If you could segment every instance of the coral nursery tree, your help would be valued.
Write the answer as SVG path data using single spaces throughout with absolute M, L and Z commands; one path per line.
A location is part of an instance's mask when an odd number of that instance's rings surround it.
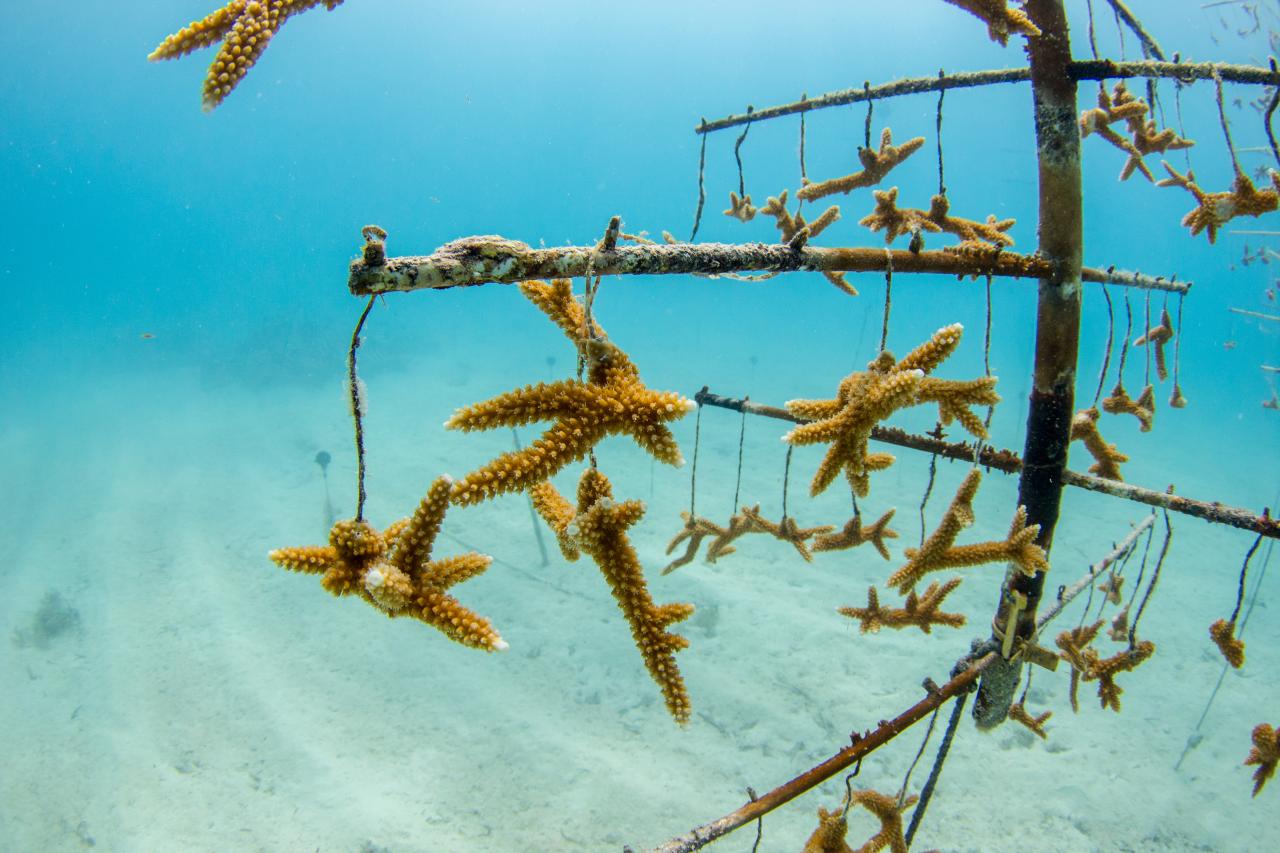
M 826 761 L 737 809 L 657 848 L 668 853 L 698 849 L 841 772 L 953 699 L 952 714 L 929 781 L 918 796 L 852 789 L 836 810 L 823 810 L 805 851 L 845 850 L 848 810 L 866 807 L 882 827 L 862 849 L 907 850 L 924 811 L 970 692 L 977 726 L 989 729 L 1011 719 L 1043 738 L 1049 713 L 1032 714 L 1016 695 L 1027 667 L 1069 667 L 1073 705 L 1080 684 L 1096 683 L 1101 706 L 1121 709 L 1118 681 L 1157 652 L 1137 630 L 1171 541 L 1170 513 L 1185 514 L 1256 533 L 1250 558 L 1263 537 L 1280 538 L 1280 525 L 1264 514 L 1125 483 L 1120 470 L 1127 457 L 1100 432 L 1101 415 L 1131 416 L 1149 430 L 1155 405 L 1153 383 L 1131 398 L 1122 381 L 1129 347 L 1144 347 L 1164 382 L 1173 347 L 1171 408 L 1186 405 L 1177 376 L 1184 282 L 1083 264 L 1081 140 L 1093 135 L 1127 155 L 1121 179 L 1158 180 L 1146 158 L 1190 147 L 1194 142 L 1157 119 L 1154 80 L 1212 81 L 1236 176 L 1227 189 L 1205 191 L 1192 173 L 1162 162 L 1159 184 L 1188 192 L 1195 204 L 1182 224 L 1211 243 L 1229 220 L 1275 211 L 1280 203 L 1280 172 L 1267 172 L 1258 187 L 1236 162 L 1222 96 L 1223 81 L 1268 87 L 1267 132 L 1280 95 L 1280 72 L 1270 67 L 1172 61 L 1121 0 L 1105 2 L 1142 45 L 1144 62 L 1119 62 L 1098 57 L 1089 5 L 1090 60 L 1075 57 L 1063 0 L 944 0 L 976 17 L 992 41 L 1025 48 L 1025 67 L 895 80 L 700 123 L 704 151 L 709 134 L 741 126 L 735 156 L 751 124 L 840 105 L 928 92 L 942 94 L 951 89 L 1014 83 L 1031 87 L 1038 170 L 1038 246 L 1031 254 L 1012 251 L 1011 220 L 971 220 L 954 213 L 939 170 L 939 191 L 925 209 L 902 206 L 897 187 L 881 188 L 897 166 L 923 149 L 923 137 L 896 141 L 887 126 L 873 148 L 870 109 L 857 172 L 816 182 L 803 175 L 791 209 L 786 190 L 757 208 L 740 179 L 724 214 L 745 222 L 759 215 L 776 220 L 778 243 L 696 243 L 705 197 L 702 173 L 693 234 L 686 242 L 665 233 L 663 243 L 623 232 L 616 216 L 596 244 L 541 249 L 494 235 L 461 238 L 426 256 L 387 257 L 383 229 L 367 225 L 362 253 L 349 269 L 349 290 L 370 300 L 352 338 L 347 364 L 359 470 L 357 516 L 335 524 L 328 545 L 278 549 L 270 557 L 286 569 L 316 575 L 334 596 L 356 595 L 391 616 L 415 617 L 459 643 L 491 652 L 507 648 L 494 626 L 447 591 L 490 566 L 481 554 L 435 558 L 431 549 L 448 511 L 513 493 L 527 493 L 567 559 L 596 562 L 674 721 L 687 724 L 692 703 L 674 656 L 690 643 L 669 629 L 693 614 L 691 603 L 655 603 L 628 532 L 645 514 L 642 502 L 617 498 L 593 451 L 605 436 L 624 435 L 660 462 L 679 465 L 683 455 L 668 425 L 705 404 L 793 422 L 788 444 L 827 446 L 809 492 L 848 488 L 855 512 L 845 525 L 802 526 L 785 510 L 777 521 L 746 505 L 723 524 L 688 511 L 668 551 L 686 547 L 665 571 L 690 564 L 704 542 L 711 563 L 734 552 L 743 536 L 762 533 L 790 543 L 801 558 L 869 543 L 888 560 L 892 510 L 868 525 L 856 507 L 893 458 L 886 445 L 973 464 L 935 528 L 885 581 L 904 600 L 896 607 L 872 586 L 865 606 L 840 609 L 863 630 L 959 627 L 966 617 L 940 609 L 960 576 L 916 588 L 925 575 L 992 563 L 1008 566 L 991 618 L 992 635 L 960 658 L 951 677 L 898 716 L 860 734 Z M 445 427 L 466 431 L 550 424 L 536 441 L 500 456 L 458 480 L 437 478 L 412 517 L 380 531 L 364 519 L 363 386 L 355 371 L 360 332 L 374 297 L 391 292 L 490 284 L 519 282 L 521 293 L 564 333 L 578 355 L 576 376 L 517 389 L 458 410 Z M 784 410 L 701 391 L 694 399 L 645 386 L 638 366 L 598 323 L 592 308 L 601 276 L 641 274 L 768 277 L 795 271 L 817 272 L 850 297 L 858 296 L 845 272 L 882 272 L 887 280 L 880 353 L 869 365 L 844 377 L 830 398 L 790 401 Z M 892 277 L 925 273 L 1038 280 L 1033 373 L 1021 454 L 989 446 L 990 409 L 1001 402 L 994 377 L 936 377 L 963 339 L 960 324 L 945 325 L 900 359 L 886 350 Z M 1164 536 L 1146 587 L 1124 606 L 1122 568 L 1145 535 L 1148 548 L 1158 526 L 1155 511 L 1045 607 L 1042 598 L 1063 491 L 1068 485 L 1146 504 L 1162 512 Z M 287 19 L 320 4 L 332 11 L 342 0 L 236 0 L 164 40 L 151 57 L 163 60 L 219 44 L 204 86 L 204 106 L 213 110 L 233 91 Z M 1122 344 L 1117 384 L 1103 400 L 1101 380 L 1090 407 L 1077 404 L 1082 298 L 1086 282 L 1176 296 L 1177 320 L 1167 310 Z M 1005 539 L 956 544 L 973 517 L 984 468 L 1018 476 L 1019 489 Z M 835 203 L 807 220 L 800 205 L 871 189 L 875 207 L 860 223 L 885 238 L 883 246 L 825 247 L 814 242 L 842 213 Z M 1058 634 L 1055 652 L 1040 644 L 1041 633 L 1071 600 L 1101 579 L 1104 596 L 1118 608 L 1106 634 L 1123 647 L 1106 657 L 1095 646 L 1103 620 Z M 1272 725 L 1256 726 L 1245 762 L 1255 768 L 1255 796 L 1274 772 L 1280 752 Z M 1214 623 L 1209 633 L 1232 667 L 1245 664 L 1237 627 L 1249 558 L 1245 558 L 1235 613 Z M 884 423 L 900 410 L 936 405 L 939 427 L 917 435 Z M 549 478 L 584 462 L 574 501 L 560 494 Z M 1087 475 L 1067 468 L 1074 440 L 1094 459 Z M 1082 109 L 1079 88 L 1084 81 L 1099 81 L 1097 105 Z M 973 442 L 949 441 L 943 430 L 955 422 Z M 1146 98 L 1131 93 L 1125 80 L 1147 81 Z M 941 249 L 926 246 L 941 235 L 959 242 Z

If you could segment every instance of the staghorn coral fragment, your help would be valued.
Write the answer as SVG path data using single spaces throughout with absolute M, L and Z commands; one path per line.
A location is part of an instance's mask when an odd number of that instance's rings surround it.
M 502 651 L 508 647 L 488 619 L 469 610 L 447 592 L 452 586 L 483 573 L 492 562 L 490 556 L 473 553 L 432 560 L 432 549 L 449 503 L 452 480 L 444 475 L 434 481 L 412 517 L 395 523 L 381 533 L 360 518 L 338 521 L 330 531 L 330 545 L 274 549 L 268 558 L 285 569 L 322 575 L 321 585 L 337 597 L 355 593 L 390 616 L 409 616 L 432 626 L 457 643 L 489 651 Z
M 194 51 L 223 42 L 209 69 L 203 86 L 203 106 L 206 111 L 216 108 L 234 89 L 258 60 L 272 38 L 290 17 L 320 5 L 331 11 L 344 0 L 233 0 L 199 21 L 195 21 L 164 39 L 147 58 L 152 61 L 178 58 Z
M 678 420 L 694 408 L 694 403 L 678 393 L 653 391 L 642 384 L 637 368 L 623 352 L 609 341 L 597 324 L 587 322 L 582 306 L 574 300 L 569 279 L 558 279 L 549 284 L 532 280 L 521 285 L 521 292 L 554 321 L 577 346 L 588 367 L 587 379 L 530 385 L 460 409 L 445 424 L 446 428 L 470 431 L 519 426 L 550 419 L 554 423 L 542 436 L 522 449 L 505 453 L 455 483 L 453 501 L 471 505 L 500 494 L 523 490 L 556 474 L 571 462 L 581 460 L 607 435 L 626 434 L 657 460 L 674 466 L 684 464 L 679 448 L 666 422 Z
M 753 206 L 750 194 L 739 197 L 737 193 L 730 191 L 730 208 L 723 211 L 724 215 L 729 216 L 745 223 L 754 219 L 758 209 Z
M 965 409 L 967 405 L 997 402 L 992 378 L 965 383 L 925 378 L 957 348 L 964 329 L 959 323 L 942 328 L 899 362 L 890 352 L 883 352 L 862 371 L 850 374 L 841 381 L 833 400 L 792 400 L 785 405 L 793 415 L 812 418 L 811 422 L 799 425 L 782 437 L 794 446 L 829 442 L 831 446 L 816 470 L 809 492 L 815 496 L 825 490 L 843 470 L 856 495 L 865 496 L 869 490 L 869 474 L 893 464 L 892 455 L 869 452 L 868 444 L 872 428 L 898 410 L 927 402 L 938 402 L 941 410 L 981 436 L 986 436 L 980 420 Z
M 1089 668 L 1089 660 L 1085 653 L 1093 650 L 1088 648 L 1096 637 L 1103 624 L 1103 620 L 1099 620 L 1088 626 L 1082 625 L 1070 630 L 1061 632 L 1056 639 L 1056 644 L 1061 650 L 1060 657 L 1071 666 L 1071 678 L 1069 696 L 1073 712 L 1078 712 L 1078 686 L 1082 676 Z
M 1115 675 L 1132 670 L 1152 656 L 1156 646 L 1150 641 L 1140 641 L 1130 648 L 1121 651 L 1109 658 L 1102 659 L 1097 651 L 1091 648 L 1083 649 L 1082 656 L 1086 665 L 1079 678 L 1086 682 L 1095 680 L 1099 682 L 1098 693 L 1102 709 L 1110 708 L 1118 713 L 1121 709 L 1120 697 L 1124 690 L 1115 683 Z
M 882 131 L 879 149 L 875 150 L 868 147 L 859 147 L 857 156 L 864 169 L 845 176 L 816 183 L 805 182 L 797 194 L 798 199 L 812 201 L 837 193 L 847 194 L 854 189 L 873 186 L 881 182 L 891 170 L 921 148 L 925 141 L 925 137 L 914 137 L 897 146 L 892 143 L 892 131 L 886 126 Z
M 688 639 L 665 630 L 670 626 L 687 618 L 694 612 L 693 604 L 683 603 L 655 604 L 649 592 L 640 562 L 626 530 L 639 521 L 644 512 L 644 503 L 634 500 L 618 502 L 613 499 L 612 486 L 606 476 L 594 468 L 587 468 L 579 482 L 574 516 L 567 521 L 561 508 L 570 504 L 563 497 L 551 498 L 549 493 L 556 488 L 549 483 L 538 487 L 545 497 L 535 508 L 558 508 L 542 516 L 557 534 L 571 539 L 579 551 L 590 556 L 599 568 L 631 629 L 633 639 L 653 680 L 658 684 L 668 710 L 677 723 L 684 725 L 690 720 L 691 707 L 683 679 L 674 657 L 676 652 L 688 647 Z
M 753 507 L 742 507 L 740 512 L 731 517 L 727 526 L 718 533 L 708 547 L 706 553 L 706 559 L 708 563 L 715 563 L 719 557 L 726 556 L 734 552 L 737 548 L 731 544 L 741 536 L 750 533 L 763 533 L 767 531 L 752 519 L 759 516 L 759 503 Z
M 1097 585 L 1096 589 L 1104 593 L 1107 602 L 1113 605 L 1121 605 L 1123 601 L 1122 589 L 1125 578 L 1119 574 L 1110 573 L 1101 584 Z
M 905 595 L 925 574 L 948 569 L 972 567 L 997 562 L 1010 562 L 1027 576 L 1050 570 L 1044 549 L 1034 542 L 1039 532 L 1039 525 L 1026 525 L 1026 508 L 1021 506 L 1015 512 L 1006 540 L 937 548 L 942 539 L 935 540 L 932 535 L 921 549 L 909 548 L 904 550 L 909 562 L 888 578 L 887 584 Z M 954 524 L 945 516 L 939 531 L 946 531 L 953 541 L 955 534 L 948 533 Z
M 835 528 L 830 525 L 825 525 L 808 528 L 800 528 L 793 516 L 783 516 L 780 522 L 776 523 L 761 517 L 758 504 L 754 507 L 744 507 L 742 511 L 755 531 L 768 533 L 777 539 L 790 543 L 806 562 L 812 562 L 812 555 L 806 543 L 811 538 L 829 533 Z
M 1146 333 L 1134 340 L 1133 346 L 1145 346 L 1150 345 L 1154 351 L 1154 359 L 1158 378 L 1162 381 L 1167 379 L 1168 375 L 1165 346 L 1174 337 L 1174 331 L 1168 309 L 1164 308 L 1161 313 L 1160 323 L 1149 329 Z
M 684 521 L 684 526 L 668 544 L 665 553 L 669 555 L 683 542 L 687 541 L 686 551 L 664 567 L 661 574 L 666 575 L 692 561 L 703 539 L 709 536 L 715 539 L 722 537 L 728 533 L 725 529 L 704 518 L 691 515 L 682 511 L 681 516 Z
M 889 608 L 881 606 L 875 586 L 868 587 L 868 602 L 865 608 L 849 607 L 838 608 L 838 613 L 860 621 L 860 633 L 878 632 L 882 627 L 897 629 L 915 626 L 928 635 L 933 625 L 960 627 L 966 623 L 964 614 L 940 612 L 939 608 L 944 598 L 961 583 L 961 578 L 952 578 L 944 583 L 932 582 L 921 597 L 913 591 L 909 593 L 903 608 Z
M 1110 414 L 1131 414 L 1139 421 L 1139 428 L 1141 432 L 1149 432 L 1152 428 L 1154 416 L 1154 390 L 1152 386 L 1146 386 L 1137 401 L 1130 398 L 1124 386 L 1122 381 L 1118 381 L 1108 397 L 1103 399 L 1101 404 L 1102 410 Z
M 871 525 L 863 525 L 861 513 L 854 515 L 839 532 L 816 535 L 812 550 L 816 552 L 842 550 L 853 548 L 868 542 L 872 544 L 884 559 L 890 559 L 890 554 L 884 539 L 889 538 L 898 538 L 898 533 L 887 527 L 896 510 L 890 509 Z
M 1268 780 L 1274 776 L 1280 757 L 1280 731 L 1269 724 L 1263 723 L 1256 726 L 1252 732 L 1252 741 L 1253 745 L 1244 762 L 1244 766 L 1258 765 L 1253 776 L 1254 784 L 1252 796 L 1256 797 Z
M 1123 481 L 1119 466 L 1129 460 L 1128 456 L 1118 451 L 1116 445 L 1106 442 L 1101 435 L 1097 425 L 1101 414 L 1095 406 L 1077 413 L 1073 418 L 1070 429 L 1070 440 L 1083 442 L 1086 449 L 1096 461 L 1088 470 L 1098 477 Z
M 1218 230 L 1227 222 L 1238 216 L 1258 217 L 1264 213 L 1275 211 L 1280 207 L 1280 173 L 1273 170 L 1270 174 L 1273 187 L 1258 191 L 1249 177 L 1242 172 L 1237 172 L 1231 190 L 1206 194 L 1196 183 L 1194 172 L 1190 170 L 1184 175 L 1179 173 L 1166 162 L 1161 161 L 1170 177 L 1157 181 L 1157 187 L 1174 186 L 1183 188 L 1192 194 L 1197 203 L 1197 207 L 1188 212 L 1180 224 L 1189 228 L 1193 237 L 1205 230 L 1211 244 L 1215 242 Z
M 1081 114 L 1079 121 L 1081 137 L 1085 138 L 1095 133 L 1129 156 L 1121 172 L 1120 180 L 1127 180 L 1135 170 L 1140 171 L 1151 182 L 1155 178 L 1143 160 L 1144 151 L 1140 150 L 1134 140 L 1126 139 L 1109 126 L 1118 121 L 1125 121 L 1131 127 L 1145 128 L 1148 105 L 1128 92 L 1124 82 L 1120 80 L 1115 87 L 1113 94 L 1108 95 L 1104 87 L 1100 86 L 1097 100 L 1098 106 Z M 1168 148 L 1174 144 L 1170 141 Z
M 1219 619 L 1210 626 L 1209 633 L 1212 640 L 1231 667 L 1237 669 L 1241 668 L 1245 661 L 1245 645 L 1242 640 L 1235 637 L 1236 625 L 1234 621 Z
M 1042 739 L 1047 740 L 1047 733 L 1042 726 L 1052 717 L 1053 711 L 1047 711 L 1035 716 L 1030 715 L 1025 708 L 1024 703 L 1020 701 L 1009 707 L 1008 718 L 1022 725 Z
M 834 204 L 830 206 L 812 222 L 808 222 L 800 211 L 793 215 L 786 210 L 787 191 L 783 190 L 778 197 L 769 197 L 765 206 L 759 209 L 761 213 L 773 217 L 783 242 L 792 244 L 803 234 L 803 242 L 816 237 L 830 225 L 840 218 L 840 208 Z M 858 296 L 858 291 L 847 280 L 844 272 L 822 271 L 823 276 L 836 287 L 850 296 Z
M 1009 35 L 1020 34 L 1030 37 L 1037 37 L 1042 34 L 1021 9 L 1009 9 L 1005 0 L 945 0 L 950 4 L 967 11 L 987 24 L 989 38 L 1003 46 L 1007 46 Z
M 847 818 L 844 809 L 827 810 L 819 806 L 818 813 L 818 826 L 806 841 L 801 853 L 855 853 L 846 841 L 847 833 Z
M 959 238 L 962 246 L 974 245 L 989 246 L 1000 249 L 1014 245 L 1014 240 L 1007 233 L 1016 223 L 1016 219 L 997 220 L 992 214 L 983 222 L 950 215 L 950 202 L 944 194 L 932 196 L 929 210 L 897 207 L 898 187 L 893 187 L 886 191 L 873 191 L 875 206 L 872 212 L 860 220 L 859 224 L 873 231 L 885 230 L 885 244 L 891 243 L 900 236 L 912 235 L 913 242 L 925 232 L 935 233 L 946 232 Z
M 1129 629 L 1129 605 L 1125 605 L 1116 614 L 1113 618 L 1108 629 L 1108 638 L 1115 642 L 1126 642 Z
M 892 853 L 908 853 L 908 846 L 905 840 L 902 819 L 903 812 L 915 804 L 920 798 L 914 794 L 900 801 L 896 796 L 877 792 L 872 790 L 860 790 L 852 793 L 851 804 L 861 805 L 880 821 L 880 830 L 858 849 L 856 853 L 877 853 L 882 850 L 888 850 Z
M 975 521 L 972 502 L 981 483 L 982 473 L 978 468 L 972 468 L 961 483 L 937 526 L 919 549 L 907 549 L 908 563 L 889 577 L 887 586 L 896 587 L 904 594 L 927 572 L 927 566 L 951 548 L 960 531 Z

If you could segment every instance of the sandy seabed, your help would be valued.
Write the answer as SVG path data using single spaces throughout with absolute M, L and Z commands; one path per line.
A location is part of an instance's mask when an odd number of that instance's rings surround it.
M 549 562 L 542 566 L 526 500 L 518 495 L 448 515 L 437 553 L 477 549 L 496 557 L 490 571 L 456 590 L 460 600 L 494 620 L 512 648 L 491 656 L 450 644 L 429 628 L 326 595 L 313 578 L 281 572 L 265 559 L 270 547 L 323 542 L 326 527 L 324 482 L 314 454 L 332 452 L 327 484 L 339 513 L 349 513 L 353 466 L 340 388 L 202 389 L 197 376 L 177 372 L 33 398 L 28 422 L 6 421 L 0 433 L 8 509 L 0 523 L 9 558 L 0 567 L 0 677 L 7 686 L 0 710 L 0 847 L 4 849 L 426 851 L 616 850 L 652 845 L 741 805 L 748 785 L 762 792 L 819 762 L 861 731 L 920 699 L 924 677 L 941 681 L 992 612 L 999 568 L 976 569 L 947 603 L 970 617 L 964 630 L 863 635 L 834 608 L 857 603 L 893 569 L 868 547 L 803 564 L 786 544 L 754 538 L 714 566 L 698 561 L 665 578 L 657 574 L 688 497 L 688 472 L 655 467 L 625 440 L 609 440 L 599 454 L 620 498 L 644 498 L 650 512 L 632 533 L 657 601 L 694 601 L 699 612 L 679 629 L 692 643 L 678 658 L 696 709 L 687 730 L 673 726 L 599 574 L 589 562 L 564 563 L 548 536 Z M 1230 610 L 1247 535 L 1177 518 L 1175 541 L 1141 631 L 1159 650 L 1139 671 L 1122 677 L 1124 712 L 1100 711 L 1092 685 L 1083 685 L 1080 714 L 1069 711 L 1066 670 L 1036 673 L 1027 704 L 1054 712 L 1046 742 L 1011 724 L 985 735 L 964 722 L 916 844 L 917 849 L 1059 851 L 1264 850 L 1276 842 L 1277 790 L 1250 800 L 1250 770 L 1242 766 L 1253 724 L 1274 720 L 1277 618 L 1266 606 L 1271 577 L 1249 625 L 1246 669 L 1229 673 L 1180 770 L 1173 769 L 1223 668 L 1205 629 Z M 369 518 L 382 525 L 410 511 L 436 473 L 460 474 L 510 445 L 510 434 L 451 436 L 437 427 L 453 406 L 502 390 L 503 379 L 412 366 L 373 380 Z M 1088 495 L 1069 494 L 1049 585 L 1071 582 L 1144 514 L 1142 508 Z M 727 518 L 732 501 L 740 420 L 733 413 L 705 411 L 700 448 L 699 513 Z M 897 505 L 895 558 L 919 533 L 917 506 L 927 460 L 904 458 L 875 482 L 867 514 Z M 741 497 L 778 515 L 781 425 L 749 424 L 747 458 Z M 817 806 L 837 806 L 844 784 L 839 777 L 766 819 L 761 850 L 798 850 L 814 826 Z M 893 792 L 920 744 L 922 725 L 865 761 L 856 783 Z M 804 488 L 820 450 L 796 453 L 791 511 L 804 523 L 842 523 L 849 509 L 835 498 L 807 501 Z M 1015 483 L 992 473 L 978 498 L 978 524 L 963 541 L 1003 537 Z M 41 604 L 52 591 L 78 616 L 53 636 L 32 636 Z M 1220 471 L 1180 471 L 1182 493 L 1216 494 L 1234 480 Z M 943 462 L 929 516 L 935 520 L 965 469 Z M 851 815 L 850 841 L 856 846 L 876 828 L 867 814 Z M 713 849 L 750 850 L 750 828 Z M 927 775 L 933 744 L 911 780 L 915 791 Z M 1053 634 L 1080 620 L 1079 604 L 1053 626 Z M 694 418 L 677 427 L 688 456 Z M 568 494 L 578 469 L 557 479 Z

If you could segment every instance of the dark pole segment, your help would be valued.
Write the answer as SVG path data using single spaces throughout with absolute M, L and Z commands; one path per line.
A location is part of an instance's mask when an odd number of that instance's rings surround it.
M 1035 361 L 1018 502 L 1027 507 L 1028 523 L 1041 525 L 1038 543 L 1049 550 L 1059 513 L 1073 408 L 1081 310 L 1082 196 L 1077 96 L 1077 84 L 1070 74 L 1071 54 L 1066 16 L 1061 0 L 1028 0 L 1025 10 L 1042 35 L 1026 41 L 1030 64 L 1039 175 L 1039 253 L 1051 266 L 1051 273 L 1040 280 L 1036 335 Z M 1035 636 L 1035 613 L 1044 585 L 1043 572 L 1030 577 L 1013 570 L 1007 576 L 993 623 L 994 637 L 1007 651 L 1012 647 L 1005 641 L 1011 620 L 1014 637 L 1029 640 Z M 973 711 L 979 728 L 992 728 L 1006 719 L 1022 664 L 1001 659 L 984 675 Z

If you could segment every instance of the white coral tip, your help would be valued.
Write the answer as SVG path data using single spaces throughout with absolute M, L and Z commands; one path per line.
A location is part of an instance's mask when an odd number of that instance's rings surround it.
M 491 645 L 492 650 L 500 652 L 505 651 L 509 649 L 509 644 L 499 636 Z

